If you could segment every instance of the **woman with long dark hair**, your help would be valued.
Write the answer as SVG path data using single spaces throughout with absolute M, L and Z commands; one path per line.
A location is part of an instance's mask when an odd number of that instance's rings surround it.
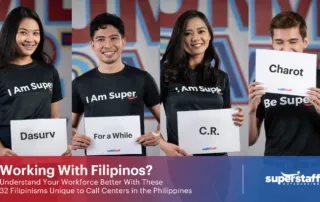
M 230 86 L 227 73 L 219 69 L 220 63 L 220 59 L 215 49 L 213 42 L 213 34 L 212 29 L 205 15 L 197 10 L 189 10 L 184 13 L 177 19 L 169 42 L 165 52 L 161 60 L 161 101 L 164 105 L 167 119 L 167 128 L 168 142 L 161 140 L 161 149 L 169 156 L 183 156 L 190 155 L 178 146 L 178 136 L 177 111 L 203 110 L 231 108 L 230 97 Z M 182 92 L 183 87 L 194 86 L 204 88 L 216 88 L 216 93 L 204 91 L 203 92 L 195 91 Z M 244 115 L 240 106 L 238 112 L 232 115 L 235 124 L 241 126 L 244 119 Z M 226 155 L 226 153 L 217 153 L 215 154 L 201 154 L 204 155 Z
M 9 13 L 3 24 L 0 35 L 0 156 L 12 156 L 16 155 L 11 149 L 10 120 L 18 120 L 44 118 L 59 118 L 59 102 L 62 98 L 60 83 L 60 79 L 57 71 L 51 64 L 51 58 L 44 51 L 44 43 L 45 39 L 44 30 L 40 19 L 36 12 L 26 7 L 17 7 Z M 68 146 L 67 150 L 63 155 L 71 155 L 71 150 Z

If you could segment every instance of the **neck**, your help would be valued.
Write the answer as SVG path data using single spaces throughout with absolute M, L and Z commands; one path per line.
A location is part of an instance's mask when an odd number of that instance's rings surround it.
M 27 56 L 25 57 L 17 57 L 10 61 L 9 63 L 10 63 L 18 65 L 24 65 L 28 64 L 32 62 L 32 60 L 31 56 Z
M 202 55 L 196 55 L 189 58 L 189 65 L 191 69 L 195 69 L 196 66 L 201 63 L 204 57 L 204 54 L 200 54 Z
M 120 72 L 124 67 L 124 65 L 121 60 L 119 60 L 111 64 L 107 64 L 100 61 L 99 64 L 98 69 L 101 73 L 105 73 L 107 74 Z

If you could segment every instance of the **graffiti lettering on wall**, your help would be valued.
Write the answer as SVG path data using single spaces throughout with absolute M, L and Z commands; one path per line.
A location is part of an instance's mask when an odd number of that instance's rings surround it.
M 232 44 L 230 39 L 231 37 L 228 32 L 230 28 L 230 18 L 234 21 L 239 32 L 247 32 L 248 28 L 248 5 L 246 0 L 235 0 L 223 1 L 207 0 L 205 7 L 207 8 L 206 15 L 213 29 L 215 36 L 214 44 L 221 59 L 221 69 L 228 73 L 231 85 L 231 96 L 232 104 L 246 104 L 248 99 L 247 86 L 242 69 L 248 67 L 241 67 L 238 60 L 239 52 L 236 52 L 234 48 L 235 44 Z M 160 12 L 160 16 L 161 22 L 160 21 L 161 30 L 160 53 L 163 54 L 167 46 L 176 18 L 187 10 L 194 9 L 198 9 L 200 1 L 179 0 L 177 1 L 178 7 L 177 12 L 171 13 Z M 232 10 L 233 15 L 232 17 L 228 11 L 228 6 L 230 6 Z M 247 49 L 243 47 L 244 51 Z

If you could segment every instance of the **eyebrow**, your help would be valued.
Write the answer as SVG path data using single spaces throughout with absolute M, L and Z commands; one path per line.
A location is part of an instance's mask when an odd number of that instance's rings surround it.
M 291 38 L 287 41 L 296 41 L 300 39 L 297 38 Z M 282 42 L 285 40 L 281 39 L 276 39 L 273 41 Z
M 197 30 L 206 29 L 208 28 L 205 27 L 201 27 L 197 28 Z M 191 29 L 187 29 L 184 31 L 193 31 Z
M 38 29 L 34 30 L 30 30 L 23 28 L 19 28 L 19 30 L 32 31 L 41 31 Z

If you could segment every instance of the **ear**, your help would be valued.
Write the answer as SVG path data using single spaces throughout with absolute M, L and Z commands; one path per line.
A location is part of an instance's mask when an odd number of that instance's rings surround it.
M 126 45 L 126 38 L 124 36 L 121 40 L 122 42 L 122 47 L 124 48 Z
M 304 49 L 307 48 L 308 44 L 309 44 L 309 40 L 310 40 L 308 36 L 306 36 L 303 40 L 304 45 Z
M 92 39 L 90 42 L 90 44 L 93 51 L 94 48 L 94 44 Z

